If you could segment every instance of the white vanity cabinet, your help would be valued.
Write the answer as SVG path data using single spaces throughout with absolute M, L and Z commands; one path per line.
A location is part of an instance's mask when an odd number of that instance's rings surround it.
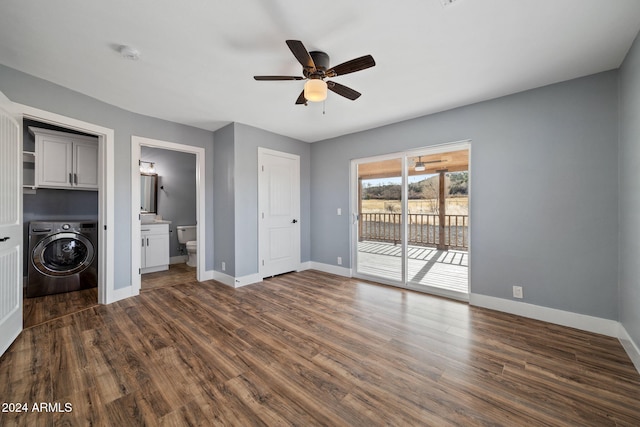
M 98 143 L 96 138 L 33 127 L 29 127 L 29 132 L 33 134 L 35 138 L 35 187 L 65 189 L 98 190 Z
M 169 253 L 169 224 L 141 224 L 141 238 L 142 242 L 141 255 L 141 273 L 146 273 L 167 270 L 169 267 L 170 258 Z

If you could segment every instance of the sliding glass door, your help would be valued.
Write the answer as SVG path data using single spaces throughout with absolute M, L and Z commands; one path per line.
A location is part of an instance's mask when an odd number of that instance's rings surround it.
M 398 157 L 371 160 L 356 163 L 357 189 L 357 212 L 358 217 L 357 226 L 356 271 L 361 274 L 382 279 L 386 282 L 400 283 L 404 282 L 403 273 L 403 178 L 403 159 Z
M 469 143 L 452 144 L 386 156 L 354 160 L 352 172 L 354 200 L 351 207 L 354 214 L 354 255 L 356 276 L 394 285 L 461 299 L 468 299 L 469 197 Z

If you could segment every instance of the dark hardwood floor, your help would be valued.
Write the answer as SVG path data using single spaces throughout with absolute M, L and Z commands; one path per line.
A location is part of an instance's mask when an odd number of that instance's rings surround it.
M 97 288 L 93 288 L 83 290 L 31 298 L 23 298 L 23 327 L 27 328 L 87 309 L 98 304 L 98 292 Z
M 196 282 L 196 274 L 197 268 L 188 266 L 185 262 L 178 264 L 173 264 L 169 266 L 169 270 L 144 274 L 141 277 L 141 291 L 145 291 L 162 287 L 188 283 Z
M 98 288 L 90 289 L 31 298 L 24 298 L 23 323 L 24 329 L 74 313 L 87 309 L 98 304 Z M 196 282 L 196 269 L 183 263 L 173 265 L 166 271 L 145 274 L 141 276 L 141 291 L 146 291 L 160 287 L 171 286 L 178 284 Z
M 640 426 L 640 376 L 616 339 L 479 308 L 462 303 L 309 270 L 271 278 L 259 284 L 234 289 L 213 281 L 160 287 L 107 306 L 98 306 L 26 329 L 0 360 L 0 394 L 2 402 L 55 402 L 71 404 L 72 412 L 0 413 L 0 425 L 46 426 L 51 425 L 172 425 L 308 425 L 353 426 L 459 425 Z

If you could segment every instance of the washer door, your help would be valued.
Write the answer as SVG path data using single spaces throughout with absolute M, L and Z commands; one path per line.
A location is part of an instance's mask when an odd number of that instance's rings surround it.
M 48 236 L 39 242 L 34 249 L 32 255 L 32 262 L 35 268 L 41 273 L 50 276 L 66 276 L 79 273 L 89 267 L 94 257 L 94 248 L 91 242 L 83 235 L 71 232 L 63 232 Z

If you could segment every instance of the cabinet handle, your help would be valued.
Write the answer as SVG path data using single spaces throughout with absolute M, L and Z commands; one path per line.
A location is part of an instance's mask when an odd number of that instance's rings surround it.
M 73 184 L 73 179 L 72 175 L 74 174 L 70 173 L 69 174 L 69 182 L 72 186 Z
M 74 184 L 77 185 L 78 183 L 77 173 L 72 174 L 74 175 Z
M 146 246 L 145 245 L 144 243 L 145 239 L 143 237 L 142 240 L 142 247 Z
M 149 245 L 149 239 L 147 238 L 146 240 L 148 241 L 146 242 L 148 247 Z
M 0 238 L 0 242 L 4 242 L 10 239 L 10 237 L 8 236 L 6 237 Z

